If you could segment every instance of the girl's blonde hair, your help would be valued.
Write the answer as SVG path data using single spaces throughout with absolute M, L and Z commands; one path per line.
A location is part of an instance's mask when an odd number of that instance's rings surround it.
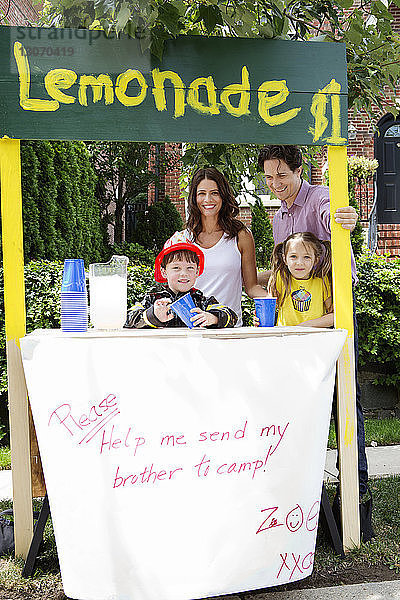
M 305 246 L 311 246 L 315 255 L 315 263 L 311 272 L 311 277 L 320 277 L 323 281 L 326 288 L 327 288 L 325 280 L 327 276 L 332 287 L 331 272 L 332 267 L 331 250 L 331 245 L 329 241 L 321 241 L 313 234 L 309 232 L 291 234 L 285 241 L 275 246 L 272 256 L 272 273 L 269 282 L 268 288 L 273 297 L 277 297 L 277 304 L 278 308 L 282 306 L 286 297 L 290 295 L 290 289 L 291 274 L 285 262 L 285 258 L 288 252 L 290 242 L 294 240 L 301 240 Z M 284 292 L 282 296 L 279 295 L 276 284 L 278 272 L 280 274 L 284 288 Z

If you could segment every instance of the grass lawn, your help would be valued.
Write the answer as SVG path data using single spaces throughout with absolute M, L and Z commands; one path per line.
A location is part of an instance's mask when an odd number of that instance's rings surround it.
M 7 446 L 3 446 L 5 447 L 0 447 L 0 470 L 9 469 L 11 468 L 11 459 L 10 448 Z
M 371 446 L 371 442 L 376 442 L 376 445 L 381 446 L 396 445 L 400 444 L 400 419 L 393 418 L 379 419 L 367 419 L 365 421 L 366 446 Z M 333 423 L 331 423 L 328 441 L 328 448 L 332 449 L 337 448 L 335 432 Z
M 287 584 L 274 589 L 284 590 L 350 584 L 368 581 L 382 581 L 392 579 L 400 579 L 400 476 L 371 481 L 371 485 L 374 501 L 373 519 L 376 537 L 366 544 L 362 544 L 360 548 L 349 552 L 344 560 L 336 556 L 327 541 L 324 531 L 320 527 L 318 534 L 314 570 L 311 576 L 298 582 Z M 0 600 L 65 600 L 59 570 L 57 554 L 51 522 L 49 521 L 46 528 L 43 548 L 37 561 L 37 569 L 33 577 L 27 580 L 21 578 L 22 561 L 7 557 L 0 560 Z M 256 591 L 240 593 L 241 600 L 255 599 L 265 591 Z M 2 501 L 0 505 L 0 510 L 10 506 L 10 501 Z M 334 492 L 333 486 L 328 489 L 328 493 L 332 496 Z M 35 501 L 35 509 L 39 508 L 39 503 Z

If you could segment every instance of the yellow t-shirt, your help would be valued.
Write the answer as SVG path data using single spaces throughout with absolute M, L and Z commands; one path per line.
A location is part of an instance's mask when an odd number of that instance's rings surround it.
M 326 312 L 324 304 L 325 300 L 331 296 L 331 289 L 329 281 L 325 276 L 324 281 L 318 277 L 314 277 L 304 280 L 296 279 L 291 276 L 290 289 L 289 295 L 286 296 L 283 304 L 279 309 L 278 314 L 277 325 L 286 326 L 295 326 L 307 320 L 315 319 L 323 316 Z M 279 272 L 277 276 L 276 286 L 279 296 L 282 297 L 284 293 L 284 286 Z

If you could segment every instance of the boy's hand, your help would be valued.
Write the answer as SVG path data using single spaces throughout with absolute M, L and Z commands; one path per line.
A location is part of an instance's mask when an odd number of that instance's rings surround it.
M 335 213 L 334 217 L 336 222 L 340 224 L 343 228 L 348 230 L 353 231 L 356 225 L 358 218 L 357 211 L 351 206 L 346 207 L 338 208 Z
M 171 300 L 167 298 L 160 298 L 162 299 L 157 299 L 154 303 L 153 307 L 154 313 L 158 320 L 164 323 L 170 321 L 174 316 L 170 308 Z
M 210 312 L 203 311 L 198 307 L 191 309 L 192 314 L 194 312 L 198 313 L 189 319 L 193 322 L 194 327 L 204 327 L 217 324 L 218 322 L 218 318 Z
M 255 327 L 259 327 L 260 325 L 260 323 L 258 317 L 256 315 L 255 309 L 253 312 L 253 326 Z

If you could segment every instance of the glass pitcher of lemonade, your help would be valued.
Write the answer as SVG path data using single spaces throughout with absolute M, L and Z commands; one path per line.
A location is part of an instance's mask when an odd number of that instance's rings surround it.
M 126 321 L 127 311 L 127 266 L 129 259 L 124 256 L 113 255 L 110 261 L 106 263 L 97 263 L 89 265 L 90 318 L 91 323 L 95 329 L 108 330 L 112 330 L 121 329 Z

